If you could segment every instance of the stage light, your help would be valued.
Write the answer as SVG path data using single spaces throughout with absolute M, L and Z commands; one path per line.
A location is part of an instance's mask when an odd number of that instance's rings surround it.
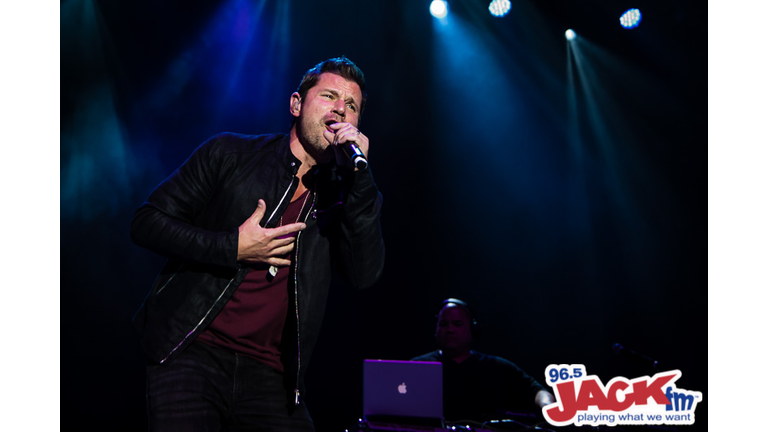
M 430 9 L 430 13 L 436 18 L 442 19 L 446 17 L 448 12 L 448 5 L 446 1 L 439 0 L 435 0 L 431 2 Z
M 631 29 L 639 26 L 642 19 L 642 15 L 639 9 L 634 8 L 628 10 L 624 12 L 620 18 L 620 25 L 626 29 Z
M 567 40 L 571 40 L 575 39 L 577 35 L 576 34 L 572 29 L 568 29 L 565 33 L 565 36 Z
M 492 0 L 489 5 L 489 10 L 492 15 L 496 17 L 502 17 L 508 14 L 512 6 L 510 0 Z

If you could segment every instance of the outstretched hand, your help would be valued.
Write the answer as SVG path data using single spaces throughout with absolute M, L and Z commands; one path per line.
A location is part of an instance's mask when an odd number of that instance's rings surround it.
M 264 263 L 278 267 L 290 266 L 290 259 L 283 258 L 295 248 L 295 236 L 290 235 L 306 228 L 304 223 L 294 223 L 274 228 L 262 228 L 260 223 L 266 211 L 266 203 L 260 199 L 254 212 L 239 228 L 237 261 L 248 263 Z

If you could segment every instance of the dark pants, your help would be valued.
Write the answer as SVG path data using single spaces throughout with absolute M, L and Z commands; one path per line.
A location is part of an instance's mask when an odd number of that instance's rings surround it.
M 297 407 L 290 403 L 284 384 L 283 375 L 271 368 L 248 357 L 209 346 L 203 343 L 194 342 L 169 364 L 147 366 L 147 405 L 150 431 L 176 431 L 191 432 L 214 431 L 314 431 L 313 423 L 303 403 Z

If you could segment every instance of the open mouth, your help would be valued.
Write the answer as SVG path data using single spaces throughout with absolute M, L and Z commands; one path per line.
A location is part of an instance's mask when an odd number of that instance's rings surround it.
M 336 132 L 330 127 L 330 126 L 336 123 L 336 120 L 332 119 L 331 120 L 327 120 L 325 123 L 326 129 L 327 130 L 332 133 Z

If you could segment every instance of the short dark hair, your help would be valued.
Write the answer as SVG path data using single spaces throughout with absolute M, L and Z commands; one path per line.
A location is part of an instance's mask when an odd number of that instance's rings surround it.
M 319 63 L 305 73 L 301 81 L 297 90 L 302 100 L 304 99 L 309 89 L 315 86 L 321 74 L 326 73 L 332 73 L 340 76 L 347 80 L 354 81 L 360 88 L 362 95 L 362 100 L 360 103 L 360 115 L 363 111 L 367 100 L 367 95 L 365 89 L 365 79 L 362 70 L 350 60 L 343 55 L 336 58 L 332 58 Z
M 436 316 L 439 320 L 439 314 L 445 307 L 450 305 L 454 305 L 458 307 L 464 311 L 469 319 L 470 325 L 470 330 L 474 339 L 478 339 L 480 335 L 480 325 L 475 314 L 474 310 L 470 307 L 468 303 L 456 298 L 448 298 L 442 302 L 441 307 Z

